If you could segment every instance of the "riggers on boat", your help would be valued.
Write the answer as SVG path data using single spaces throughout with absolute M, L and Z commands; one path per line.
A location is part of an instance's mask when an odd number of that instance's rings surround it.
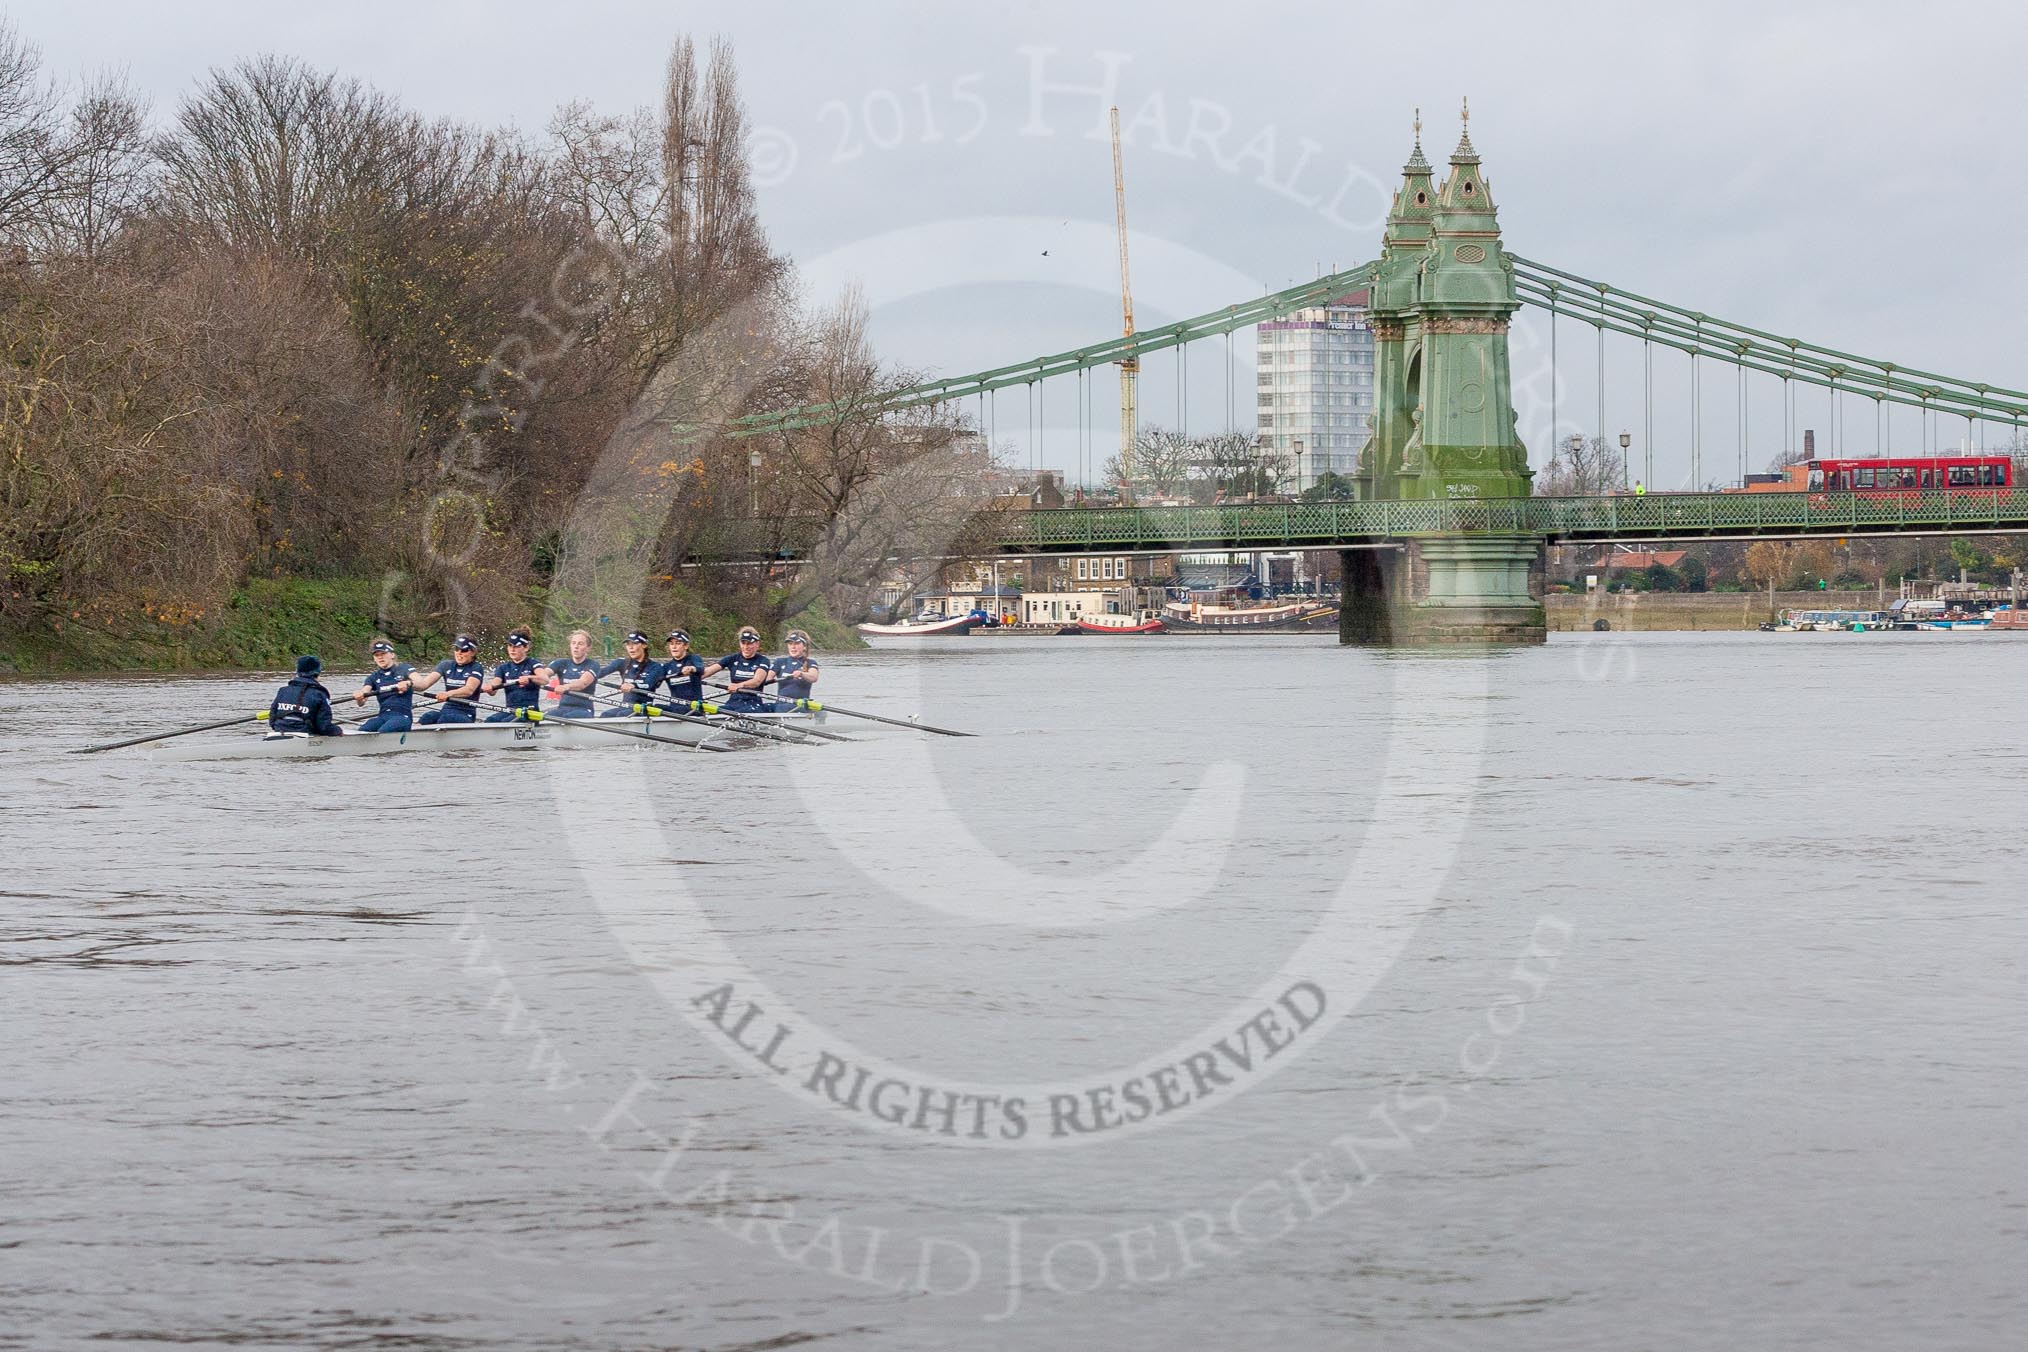
M 642 746 L 642 738 L 695 749 L 745 749 L 784 739 L 793 739 L 799 728 L 821 725 L 826 719 L 821 711 L 713 715 L 703 722 L 668 717 L 576 719 L 547 716 L 540 720 L 421 725 L 402 732 L 365 732 L 349 727 L 337 736 L 263 732 L 259 735 L 161 744 L 150 750 L 151 759 L 174 761 L 253 758 L 318 758 L 417 751 L 439 752 Z M 614 730 L 632 735 L 615 737 Z

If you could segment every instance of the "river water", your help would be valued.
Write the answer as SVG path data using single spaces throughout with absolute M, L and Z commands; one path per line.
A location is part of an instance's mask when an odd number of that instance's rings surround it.
M 575 1349 L 854 1347 L 1988 1348 L 2017 1345 L 2028 1242 L 2028 1012 L 2019 694 L 2028 640 L 2006 635 L 1580 635 L 1531 651 L 1469 656 L 1343 652 L 1326 639 L 978 639 L 830 656 L 822 696 L 979 734 L 963 740 L 834 719 L 853 743 L 719 755 L 644 747 L 275 761 L 59 755 L 65 747 L 263 706 L 275 678 L 98 679 L 0 685 L 0 1346 Z

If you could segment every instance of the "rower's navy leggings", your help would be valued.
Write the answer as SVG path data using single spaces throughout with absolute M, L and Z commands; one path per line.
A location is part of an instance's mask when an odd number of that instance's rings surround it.
M 426 725 L 439 724 L 460 724 L 475 722 L 475 713 L 469 708 L 452 705 L 425 712 L 416 720 L 418 724 Z
M 383 713 L 367 718 L 360 726 L 361 732 L 405 732 L 411 729 L 411 715 L 406 713 Z

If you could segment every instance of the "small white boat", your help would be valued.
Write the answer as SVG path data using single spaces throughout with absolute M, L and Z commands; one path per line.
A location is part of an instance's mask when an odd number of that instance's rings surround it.
M 172 761 L 255 758 L 320 758 L 418 751 L 433 752 L 527 750 L 564 747 L 640 747 L 640 737 L 694 749 L 706 744 L 744 750 L 794 733 L 799 726 L 826 722 L 823 712 L 716 714 L 703 723 L 671 718 L 566 719 L 550 715 L 538 722 L 514 721 L 419 725 L 405 732 L 363 732 L 351 727 L 334 736 L 263 732 L 257 735 L 163 742 L 149 749 L 151 760 Z M 599 728 L 620 730 L 636 736 L 616 736 Z
M 909 621 L 894 624 L 862 623 L 856 626 L 859 632 L 868 636 L 914 638 L 948 636 L 963 636 L 985 622 L 975 614 L 969 614 L 964 616 L 940 619 L 918 617 Z

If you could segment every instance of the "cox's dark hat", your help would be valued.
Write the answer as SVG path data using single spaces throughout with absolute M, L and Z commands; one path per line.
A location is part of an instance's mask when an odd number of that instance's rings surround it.
M 297 675 L 314 677 L 321 673 L 322 665 L 320 658 L 315 655 L 305 655 L 298 658 L 296 664 Z
M 649 642 L 648 636 L 644 632 L 638 631 L 630 631 L 626 636 L 624 641 L 627 643 L 636 643 L 645 644 Z
M 690 635 L 684 630 L 679 628 L 671 631 L 666 638 L 665 642 L 682 642 L 688 644 L 691 640 Z
M 513 630 L 507 637 L 505 642 L 509 645 L 528 645 L 531 641 L 529 634 L 521 630 Z
M 392 645 L 385 641 L 377 641 L 371 645 L 370 651 L 374 654 L 380 654 L 382 653 L 393 654 L 395 650 Z
M 468 634 L 459 634 L 454 639 L 452 645 L 453 650 L 466 651 L 476 651 L 478 646 L 475 640 Z

